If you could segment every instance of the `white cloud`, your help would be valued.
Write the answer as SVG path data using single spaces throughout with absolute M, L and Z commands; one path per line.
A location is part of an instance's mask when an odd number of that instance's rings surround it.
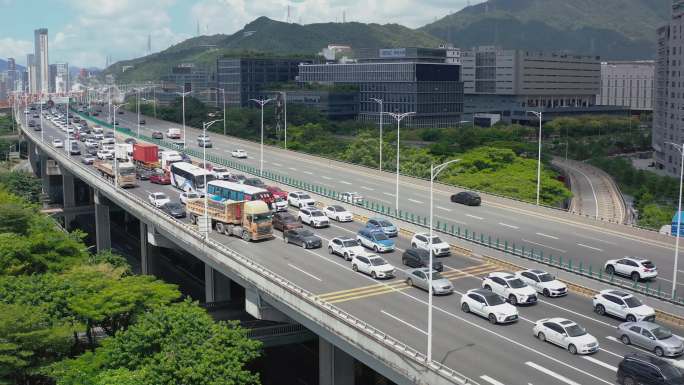
M 17 63 L 26 66 L 26 55 L 33 52 L 33 45 L 32 41 L 20 40 L 5 37 L 7 38 L 0 38 L 0 53 L 4 59 L 11 57 L 15 58 Z

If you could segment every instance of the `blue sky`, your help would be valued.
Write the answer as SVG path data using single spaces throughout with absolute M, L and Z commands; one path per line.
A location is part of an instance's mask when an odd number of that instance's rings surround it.
M 26 54 L 33 51 L 33 30 L 42 27 L 49 28 L 49 59 L 52 63 L 65 61 L 76 66 L 104 66 L 107 55 L 111 55 L 114 61 L 128 59 L 145 55 L 148 34 L 152 35 L 152 51 L 158 51 L 195 35 L 199 21 L 201 34 L 233 33 L 259 16 L 267 16 L 274 19 L 285 21 L 288 4 L 291 12 L 291 21 L 305 24 L 341 20 L 344 12 L 348 21 L 387 23 L 398 23 L 411 27 L 418 27 L 465 7 L 469 0 L 198 0 L 194 1 L 184 0 L 0 0 L 0 58 L 15 57 L 19 64 L 26 64 Z M 484 0 L 471 0 L 471 5 Z

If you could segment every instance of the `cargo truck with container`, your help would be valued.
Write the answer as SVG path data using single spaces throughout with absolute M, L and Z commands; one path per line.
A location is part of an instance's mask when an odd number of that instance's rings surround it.
M 118 186 L 123 188 L 128 187 L 137 187 L 136 176 L 136 169 L 134 164 L 129 162 L 124 162 L 122 163 L 117 163 L 117 174 L 116 179 Z M 98 160 L 93 163 L 95 169 L 104 177 L 110 180 L 114 181 L 114 165 L 110 162 Z
M 192 224 L 198 224 L 205 213 L 205 204 L 206 202 L 208 216 L 211 222 L 211 225 L 218 233 L 240 237 L 246 241 L 253 241 L 273 238 L 272 214 L 266 203 L 260 200 L 250 201 L 233 201 L 231 200 L 219 201 L 200 199 L 188 199 L 186 202 L 186 209 Z
M 158 155 L 158 148 L 156 145 L 144 143 L 134 143 L 133 146 L 133 162 L 137 167 L 139 169 L 150 171 L 160 167 Z
M 132 144 L 124 143 L 116 143 L 115 146 L 115 155 L 118 160 L 123 161 L 128 161 L 133 152 L 133 146 Z

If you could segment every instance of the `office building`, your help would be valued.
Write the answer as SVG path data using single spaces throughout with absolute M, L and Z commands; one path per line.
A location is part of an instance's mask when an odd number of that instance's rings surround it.
M 280 89 L 266 90 L 257 93 L 256 97 L 261 98 L 274 98 L 278 100 L 286 98 L 288 106 L 293 105 L 302 105 L 319 111 L 329 119 L 334 120 L 351 120 L 357 118 L 359 111 L 359 91 L 354 87 L 334 87 L 322 86 L 320 87 L 310 87 L 298 89 L 288 89 L 284 91 Z M 281 92 L 286 92 L 285 97 Z M 221 101 L 219 98 L 219 106 Z
M 45 27 L 34 31 L 34 56 L 36 71 L 36 84 L 37 86 L 36 91 L 45 93 L 49 92 L 49 70 L 48 47 L 48 31 Z
M 653 98 L 655 67 L 655 62 L 650 60 L 644 61 L 625 61 L 601 62 L 601 86 L 598 101 L 599 105 L 628 107 L 632 111 L 653 111 Z
M 176 66 L 171 69 L 170 73 L 162 76 L 161 80 L 163 84 L 162 93 L 158 95 L 164 102 L 169 103 L 173 101 L 180 96 L 176 93 L 185 92 L 192 92 L 191 96 L 205 103 L 215 103 L 216 98 L 216 94 L 214 90 L 215 80 L 215 74 L 207 69 L 192 63 L 184 63 Z
M 679 147 L 684 141 L 684 82 L 681 77 L 684 67 L 683 61 L 684 55 L 684 1 L 673 1 L 671 18 L 667 24 L 657 29 L 657 51 L 655 69 L 655 89 L 652 134 L 652 144 L 654 151 L 654 159 L 657 167 L 664 170 L 672 176 L 679 176 L 681 164 L 679 150 L 669 143 L 676 143 Z
M 254 106 L 249 100 L 260 96 L 263 90 L 272 89 L 280 83 L 286 83 L 295 81 L 298 74 L 298 66 L 302 60 L 289 58 L 217 58 L 216 88 L 225 91 L 226 106 L 239 107 Z
M 37 72 L 35 60 L 35 54 L 27 54 L 27 70 L 28 78 L 27 80 L 29 93 L 33 94 L 37 94 L 39 92 L 38 85 Z
M 0 72 L 0 101 L 6 101 L 11 91 L 8 80 L 8 75 L 6 71 L 2 71 L 4 72 Z
M 65 93 L 70 90 L 69 71 L 68 63 L 55 63 L 55 92 L 60 93 Z
M 505 122 L 526 122 L 535 117 L 525 112 L 531 109 L 543 110 L 549 118 L 555 115 L 581 114 L 593 112 L 608 112 L 609 108 L 597 107 L 596 97 L 599 92 L 601 80 L 601 68 L 599 57 L 574 55 L 559 53 L 534 52 L 521 50 L 507 50 L 493 46 L 481 46 L 461 53 L 462 73 L 464 85 L 464 108 L 469 120 L 475 113 L 499 113 Z
M 17 81 L 19 78 L 19 73 L 16 67 L 16 62 L 14 58 L 7 58 L 7 86 L 9 91 L 17 91 Z
M 50 93 L 52 93 L 56 92 L 56 86 L 57 68 L 56 64 L 50 64 L 48 68 L 48 88 Z
M 461 66 L 447 63 L 446 49 L 415 48 L 393 48 L 395 49 L 359 50 L 358 63 L 332 64 L 300 64 L 298 82 L 334 85 L 346 85 L 358 87 L 359 93 L 359 120 L 379 121 L 379 105 L 371 98 L 382 99 L 384 112 L 415 112 L 414 116 L 409 117 L 401 124 L 407 127 L 453 127 L 459 125 L 462 118 L 463 106 L 463 84 L 461 80 Z M 385 118 L 386 123 L 392 118 Z

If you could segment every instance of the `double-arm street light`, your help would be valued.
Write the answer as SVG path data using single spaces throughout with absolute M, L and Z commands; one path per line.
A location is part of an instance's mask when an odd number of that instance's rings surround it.
M 541 159 L 542 137 L 542 116 L 543 112 L 539 111 L 540 112 L 534 111 L 528 111 L 528 113 L 531 113 L 537 116 L 539 120 L 539 127 L 538 150 L 538 161 L 537 176 L 536 199 L 536 204 L 539 205 L 540 203 L 540 194 L 541 172 Z
M 433 247 L 433 201 L 433 190 L 434 180 L 438 175 L 442 171 L 447 167 L 455 163 L 460 161 L 460 159 L 454 159 L 435 166 L 436 165 L 431 165 L 430 184 L 429 230 L 429 260 L 428 267 L 429 271 L 428 276 L 428 327 L 428 338 L 427 357 L 428 363 L 432 361 L 432 324 L 433 302 L 433 289 L 432 285 L 433 273 L 433 256 L 434 252 Z
M 684 183 L 684 142 L 680 145 L 672 142 L 666 142 L 682 153 L 681 154 L 680 173 L 679 201 L 678 199 L 678 210 L 676 214 L 677 220 L 677 233 L 672 235 L 676 236 L 675 245 L 674 269 L 672 283 L 673 281 L 672 290 L 672 297 L 674 298 L 676 294 L 676 290 L 678 271 L 679 242 L 681 234 L 681 221 L 682 199 L 682 186 Z
M 383 136 L 383 100 L 384 99 L 374 98 L 369 99 L 379 104 L 379 160 L 379 170 L 382 171 L 382 164 L 383 156 L 382 158 Z
M 391 116 L 396 120 L 397 124 L 397 139 L 396 158 L 396 180 L 395 203 L 395 212 L 399 212 L 399 185 L 400 163 L 400 159 L 399 155 L 400 151 L 400 122 L 405 118 L 411 115 L 415 114 L 415 112 L 395 113 L 387 112 L 387 114 Z
M 114 183 L 114 187 L 117 188 L 118 186 L 118 163 L 116 147 L 116 122 L 117 110 L 125 105 L 120 103 L 119 105 L 113 105 L 113 113 L 114 111 L 113 120 L 114 142 L 114 158 L 113 163 Z
M 225 89 L 221 88 L 217 88 L 218 91 L 221 91 L 222 95 L 223 109 L 223 131 L 224 137 L 226 134 L 226 106 L 225 93 Z
M 264 106 L 269 102 L 275 100 L 271 98 L 266 99 L 250 99 L 250 101 L 253 101 L 259 104 L 261 108 L 261 133 L 260 156 L 260 177 L 263 173 L 263 155 L 264 133 Z
M 205 226 L 205 240 L 208 240 L 209 231 L 208 227 L 210 223 L 208 216 L 208 199 L 207 178 L 207 174 L 208 173 L 204 172 L 204 215 L 205 217 L 203 226 Z M 222 119 L 207 122 L 203 122 L 203 137 L 206 138 L 206 131 L 209 127 L 215 123 L 224 120 Z M 206 171 L 206 142 L 203 146 L 203 167 Z
M 284 113 L 284 148 L 287 149 L 287 95 L 286 91 L 278 91 L 279 93 L 283 95 Z
M 189 91 L 185 92 L 177 92 L 175 93 L 181 96 L 182 96 L 182 116 L 183 136 L 183 146 L 185 149 L 186 139 L 186 135 L 185 114 L 185 104 L 184 100 L 186 95 L 188 95 L 193 92 L 192 91 Z

